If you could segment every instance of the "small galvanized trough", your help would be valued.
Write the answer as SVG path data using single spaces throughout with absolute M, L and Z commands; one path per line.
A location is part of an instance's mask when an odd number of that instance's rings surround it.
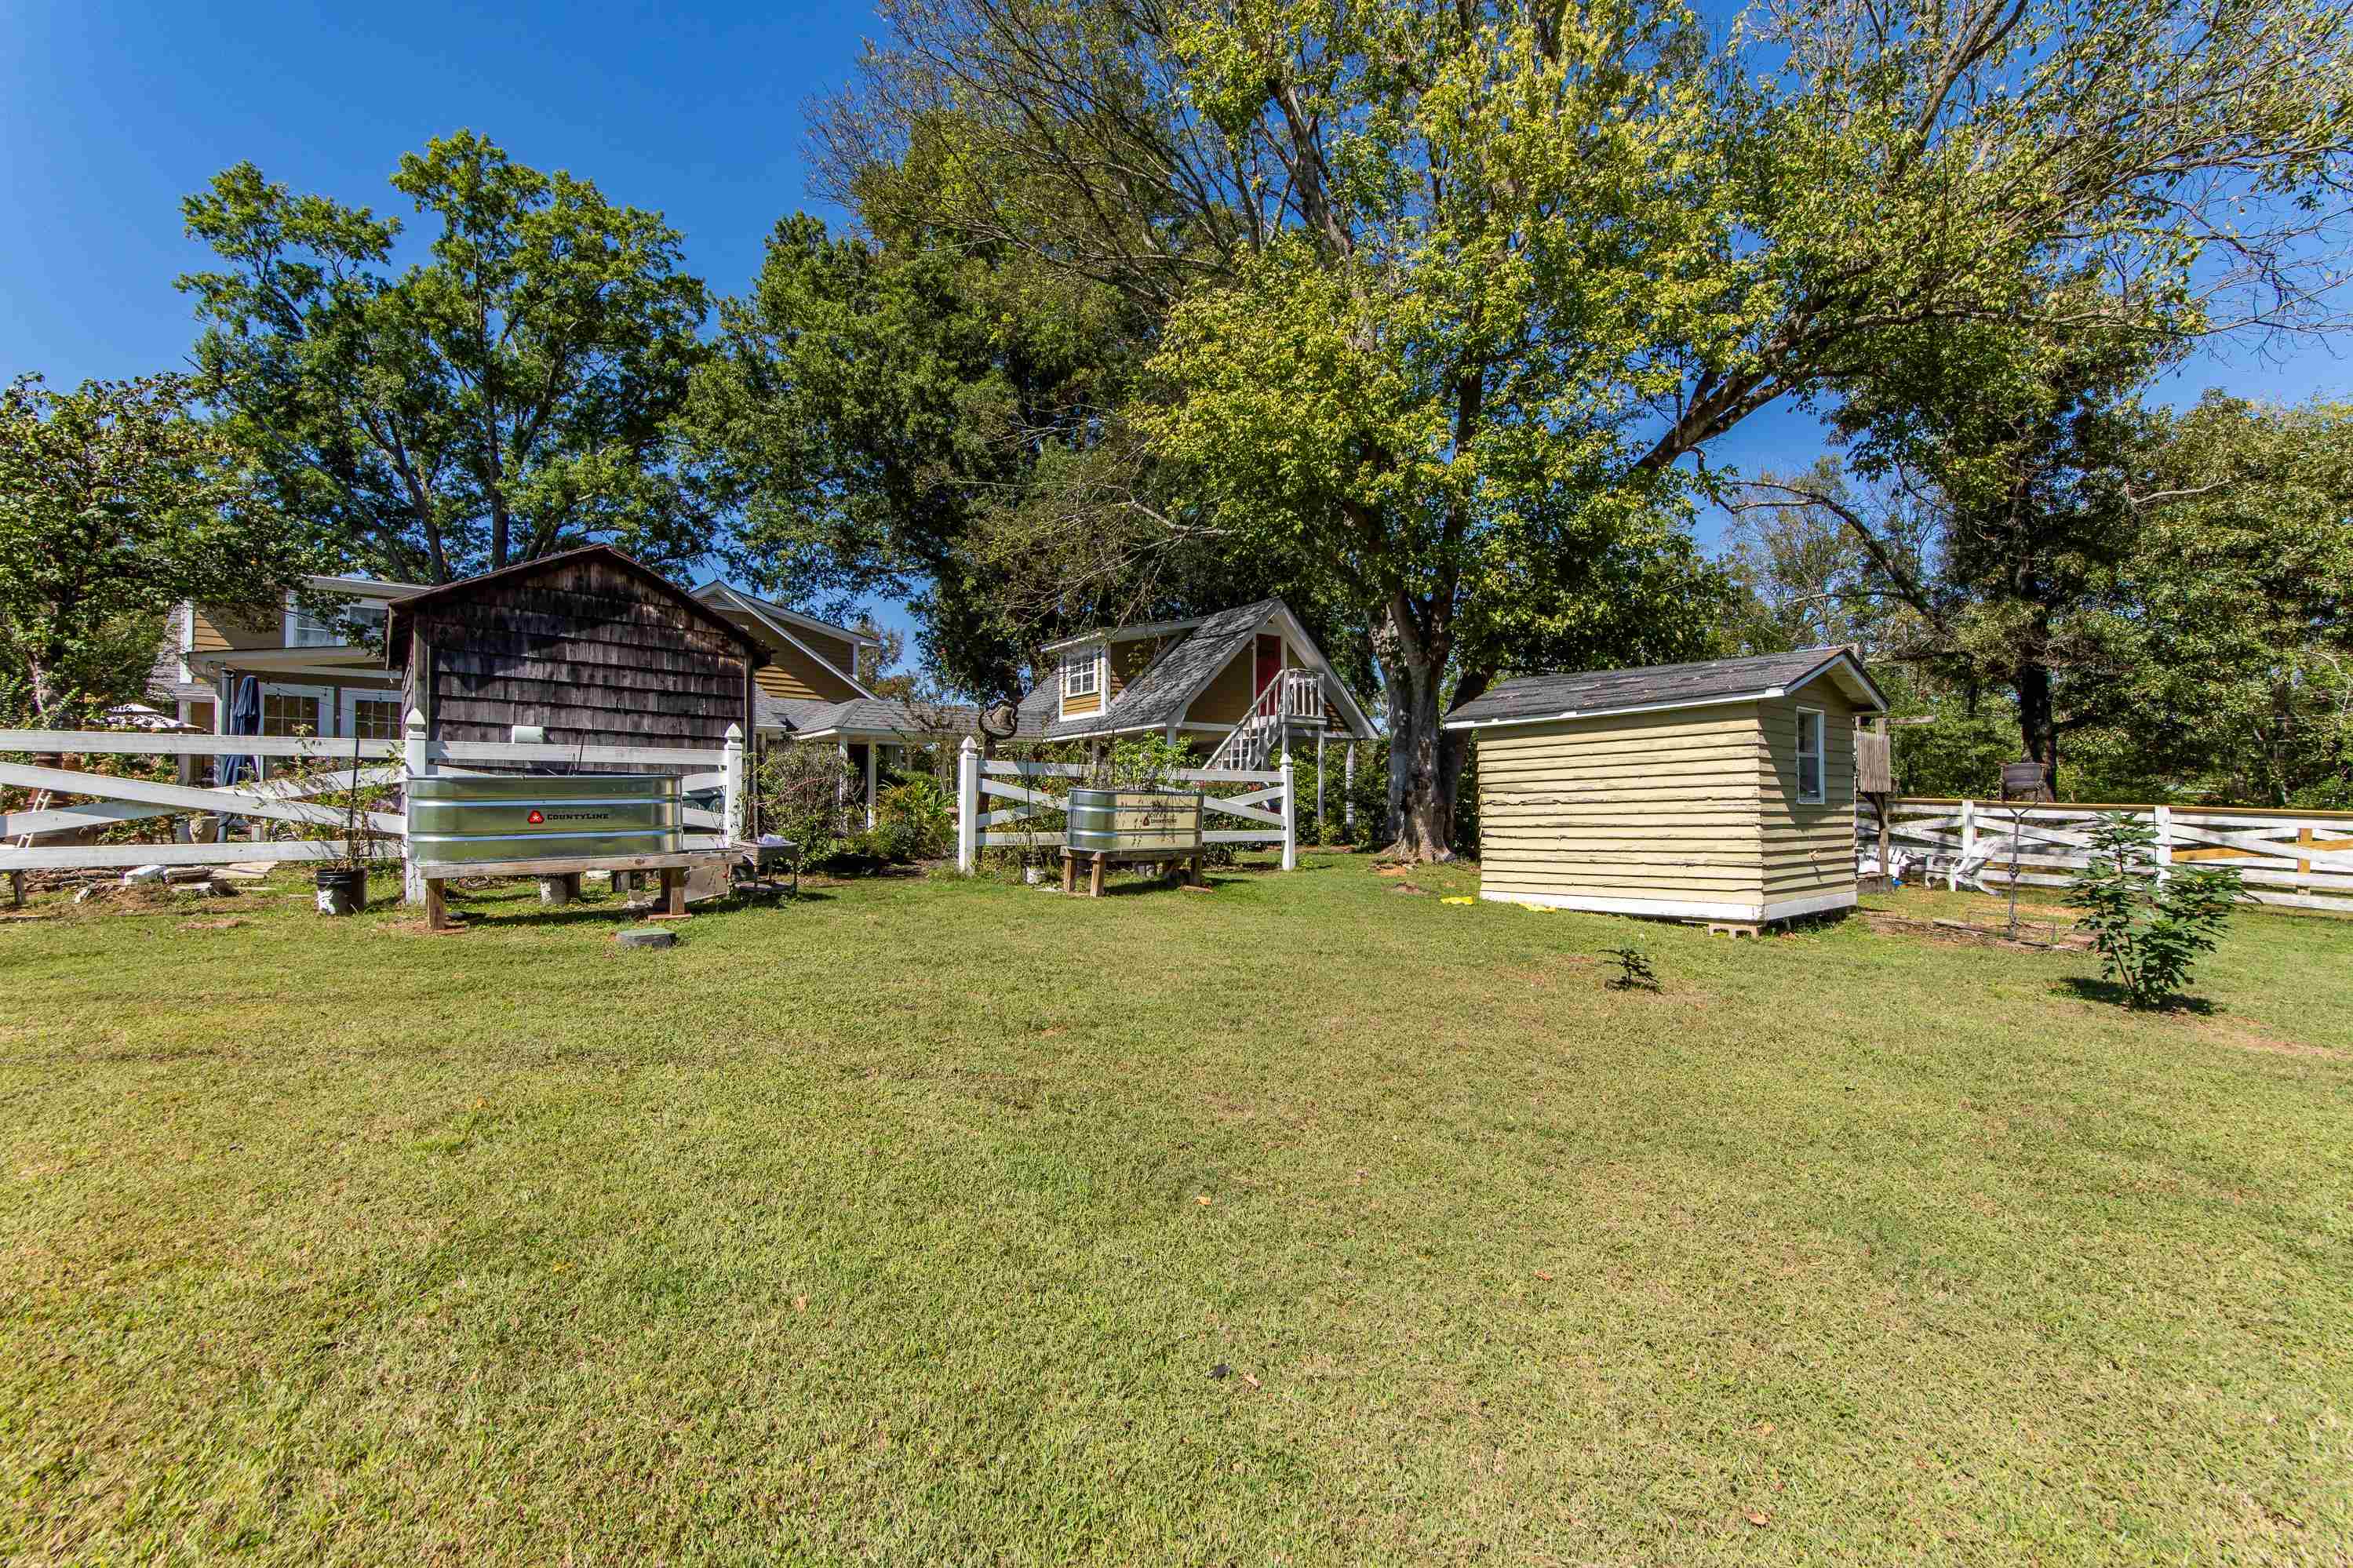
M 659 872 L 664 895 L 662 918 L 684 918 L 685 870 L 695 865 L 726 863 L 727 851 L 687 851 L 681 780 L 656 774 L 479 774 L 445 773 L 413 778 L 407 784 L 409 843 L 425 883 L 427 923 L 434 930 L 458 929 L 447 913 L 442 883 L 448 878 L 467 876 L 534 876 L 564 890 L 557 903 L 576 891 L 579 874 L 589 870 Z
M 1090 865 L 1090 897 L 1102 895 L 1107 866 L 1115 863 L 1155 862 L 1184 869 L 1190 882 L 1199 886 L 1203 848 L 1203 792 L 1166 790 L 1081 788 L 1071 791 L 1066 805 L 1068 825 L 1063 858 L 1063 891 L 1074 893 L 1077 868 L 1082 859 Z

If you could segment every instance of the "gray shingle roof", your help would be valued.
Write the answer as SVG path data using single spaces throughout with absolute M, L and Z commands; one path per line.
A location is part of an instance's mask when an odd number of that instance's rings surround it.
M 1039 683 L 1021 702 L 1022 732 L 1027 733 L 1033 716 L 1042 724 L 1041 735 L 1053 741 L 1140 728 L 1156 728 L 1182 719 L 1193 695 L 1236 655 L 1281 601 L 1270 598 L 1210 616 L 1168 647 L 1099 713 L 1056 721 L 1060 697 L 1053 679 Z
M 755 703 L 755 723 L 762 728 L 784 728 L 798 735 L 840 730 L 923 736 L 976 732 L 976 711 L 969 706 L 913 706 L 894 700 L 861 698 L 835 702 L 806 699 L 781 699 L 763 695 Z
M 1846 650 L 1837 647 L 1816 647 L 1748 658 L 1583 673 L 1529 676 L 1508 679 L 1447 714 L 1447 725 L 1602 713 L 1640 708 L 1683 706 L 1788 687 L 1815 674 Z

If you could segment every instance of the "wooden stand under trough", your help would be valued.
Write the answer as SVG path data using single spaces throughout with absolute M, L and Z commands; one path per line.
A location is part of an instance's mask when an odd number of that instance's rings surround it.
M 1165 875 L 1175 875 L 1190 886 L 1202 887 L 1202 852 L 1197 849 L 1187 854 L 1173 853 L 1166 849 L 1103 850 L 1062 849 L 1062 890 L 1067 894 L 1076 892 L 1076 871 L 1082 860 L 1089 863 L 1089 897 L 1103 896 L 1107 866 L 1115 863 L 1162 865 Z
M 649 919 L 681 921 L 690 918 L 685 907 L 686 875 L 690 867 L 724 864 L 737 858 L 733 851 L 702 851 L 622 857 L 578 857 L 477 862 L 422 862 L 417 868 L 424 883 L 427 928 L 438 932 L 465 930 L 464 922 L 452 919 L 447 909 L 443 884 L 449 879 L 491 876 L 568 878 L 591 869 L 627 872 L 652 870 L 659 874 L 663 908 Z

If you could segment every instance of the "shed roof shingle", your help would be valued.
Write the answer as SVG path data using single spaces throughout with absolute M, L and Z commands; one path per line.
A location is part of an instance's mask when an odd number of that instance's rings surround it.
M 1848 653 L 1841 647 L 1816 647 L 1757 657 L 1592 672 L 1528 676 L 1508 679 L 1446 715 L 1448 726 L 1604 713 L 1634 709 L 1689 706 L 1792 686 L 1816 674 Z

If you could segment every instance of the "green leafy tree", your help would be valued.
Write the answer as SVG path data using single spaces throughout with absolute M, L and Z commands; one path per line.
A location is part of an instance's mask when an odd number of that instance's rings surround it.
M 37 377 L 21 377 L 0 394 L 0 669 L 20 672 L 32 713 L 45 727 L 74 728 L 93 711 L 138 696 L 151 670 L 167 615 L 184 598 L 271 614 L 312 563 L 309 536 L 277 509 L 271 489 L 220 430 L 191 413 L 192 386 L 180 375 L 164 374 L 121 382 L 86 382 L 72 393 L 51 393 Z
M 656 214 L 610 203 L 591 182 L 522 166 L 470 130 L 403 155 L 390 183 L 433 226 L 421 262 L 393 270 L 400 220 L 270 183 L 251 163 L 232 166 L 182 204 L 188 233 L 212 248 L 223 265 L 180 279 L 206 327 L 195 348 L 203 395 L 274 484 L 282 510 L 317 521 L 335 542 L 343 565 L 390 577 L 438 582 L 583 543 L 607 541 L 655 563 L 682 563 L 708 549 L 711 506 L 678 471 L 672 426 L 702 350 L 705 286 L 679 270 L 682 238 Z
M 2220 868 L 2189 866 L 2158 869 L 2152 826 L 2120 814 L 2102 814 L 2090 834 L 2087 865 L 2073 875 L 2063 902 L 2078 910 L 2102 958 L 2104 973 L 2125 989 L 2131 1006 L 2150 1008 L 2184 991 L 2197 955 L 2213 949 L 2242 889 L 2239 872 Z
M 2353 806 L 2353 407 L 2323 403 L 2277 409 L 2211 394 L 2186 414 L 2157 420 L 2132 479 L 2141 524 L 2126 567 L 2137 643 L 2122 697 L 2130 721 L 2117 727 L 2116 752 L 2208 798 L 2278 805 Z
M 1685 458 L 1778 397 L 1839 398 L 1952 323 L 2029 321 L 2043 331 L 2143 316 L 2189 290 L 2233 201 L 2331 191 L 2347 150 L 2346 16 L 2322 3 L 2200 8 L 2166 0 L 2084 8 L 2067 0 L 1974 0 L 1959 6 L 1811 0 L 1766 10 L 1713 58 L 1687 14 L 1668 5 L 1152 5 L 1123 0 L 893 0 L 882 9 L 892 37 L 818 128 L 832 168 L 889 168 L 922 151 L 945 168 L 927 219 L 943 239 L 1031 257 L 1165 312 L 1154 368 L 1162 385 L 1136 419 L 1183 479 L 1169 528 L 1221 533 L 1240 551 L 1322 572 L 1365 626 L 1386 681 L 1402 848 L 1444 854 L 1450 770 L 1435 722 L 1448 699 L 1550 658 L 1539 633 L 1584 627 L 1627 556 L 1671 555 Z M 2282 312 L 2297 304 L 2298 218 L 2233 223 L 2226 239 Z M 2096 277 L 2108 282 L 2043 315 L 2054 279 Z M 1672 613 L 1652 645 L 1687 640 Z
M 1262 579 L 1203 545 L 1127 553 L 1124 544 L 1166 485 L 1120 412 L 1142 363 L 1150 313 L 1115 289 L 1081 280 L 1007 248 L 945 244 L 927 222 L 941 182 L 954 177 L 936 159 L 910 153 L 902 162 L 858 173 L 847 192 L 879 237 L 829 235 L 818 220 L 799 215 L 776 226 L 751 292 L 722 304 L 719 354 L 697 377 L 690 422 L 698 470 L 738 514 L 730 561 L 743 579 L 786 598 L 835 607 L 877 594 L 907 599 L 917 616 L 922 666 L 943 687 L 986 700 L 1018 698 L 1040 645 L 1092 626 L 1185 615 L 1269 591 Z

